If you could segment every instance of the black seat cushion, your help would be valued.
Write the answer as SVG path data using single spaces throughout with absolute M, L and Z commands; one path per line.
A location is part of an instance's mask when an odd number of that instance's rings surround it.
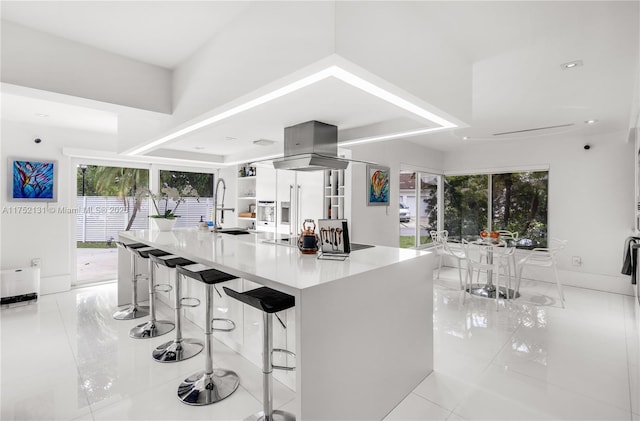
M 182 266 L 191 265 L 195 263 L 195 262 L 189 260 L 178 256 L 174 256 L 169 258 L 159 258 L 160 256 L 151 256 L 151 259 L 156 263 L 166 266 L 170 268 L 174 268 L 177 266 Z
M 149 258 L 149 255 L 159 256 L 163 256 L 171 254 L 170 253 L 163 251 L 159 249 L 149 247 L 147 248 L 142 248 L 134 249 L 133 251 L 141 257 L 144 258 Z
M 129 244 L 125 244 L 125 247 L 133 250 L 135 249 L 149 247 L 148 245 L 141 243 L 133 243 Z
M 295 297 L 267 287 L 262 287 L 241 293 L 238 292 L 226 287 L 223 287 L 224 291 L 231 297 L 251 306 L 267 313 L 276 313 L 290 308 L 295 306 Z
M 182 274 L 207 284 L 215 284 L 238 278 L 236 276 L 228 274 L 224 272 L 219 271 L 215 269 L 208 269 L 197 271 L 193 271 L 188 269 L 183 266 L 176 266 L 177 271 Z

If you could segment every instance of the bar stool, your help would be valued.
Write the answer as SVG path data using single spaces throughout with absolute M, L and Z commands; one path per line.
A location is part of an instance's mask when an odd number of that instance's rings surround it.
M 205 284 L 205 325 L 204 329 L 205 337 L 205 370 L 201 370 L 186 378 L 178 387 L 178 397 L 183 403 L 191 405 L 205 405 L 215 403 L 224 399 L 232 394 L 237 388 L 239 384 L 239 376 L 231 370 L 213 369 L 212 330 L 229 331 L 235 329 L 235 323 L 228 319 L 212 319 L 214 284 L 224 282 L 238 277 L 198 264 L 187 266 L 175 266 L 178 273 L 199 281 Z M 230 324 L 231 328 L 212 328 L 214 320 L 224 321 Z
M 285 411 L 277 410 L 273 411 L 273 388 L 272 369 L 278 369 L 292 371 L 295 367 L 278 366 L 272 364 L 272 352 L 282 352 L 294 356 L 296 355 L 289 351 L 281 349 L 273 349 L 273 314 L 290 308 L 295 305 L 295 297 L 272 289 L 267 287 L 263 287 L 240 293 L 224 286 L 223 288 L 227 295 L 253 307 L 263 312 L 263 411 L 254 414 L 247 419 L 252 420 L 277 421 L 295 421 L 295 415 Z
M 129 336 L 136 339 L 145 339 L 160 336 L 170 332 L 175 326 L 173 322 L 162 320 L 156 320 L 156 291 L 160 291 L 167 292 L 171 290 L 171 286 L 167 284 L 162 285 L 160 290 L 155 283 L 155 265 L 149 257 L 152 255 L 157 256 L 161 256 L 170 255 L 166 252 L 152 247 L 145 247 L 143 248 L 137 248 L 132 251 L 140 257 L 147 260 L 148 264 L 149 280 L 148 284 L 149 288 L 150 320 L 145 323 L 136 326 L 130 330 Z
M 202 341 L 190 338 L 182 338 L 181 321 L 182 307 L 194 307 L 200 304 L 200 300 L 189 297 L 182 297 L 181 292 L 181 274 L 174 268 L 181 266 L 192 265 L 196 263 L 175 255 L 158 256 L 150 255 L 150 259 L 154 264 L 161 265 L 174 270 L 175 276 L 175 285 L 174 289 L 175 301 L 175 314 L 176 338 L 159 346 L 153 351 L 152 356 L 156 361 L 169 363 L 182 361 L 192 357 L 200 353 L 204 347 Z M 194 305 L 182 303 L 187 300 L 194 300 L 198 303 Z
M 113 314 L 113 317 L 118 320 L 129 320 L 147 316 L 149 313 L 149 308 L 146 306 L 139 306 L 137 298 L 137 280 L 139 275 L 137 273 L 137 255 L 133 250 L 146 247 L 148 245 L 140 243 L 126 244 L 119 241 L 115 241 L 117 246 L 130 253 L 131 280 L 132 286 L 132 302 L 130 306 L 125 309 L 117 311 Z

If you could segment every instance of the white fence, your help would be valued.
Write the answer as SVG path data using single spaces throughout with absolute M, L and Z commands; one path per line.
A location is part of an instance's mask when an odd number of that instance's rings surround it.
M 99 196 L 85 196 L 77 198 L 76 241 L 87 242 L 99 242 L 117 239 L 118 233 L 126 228 L 133 209 L 127 210 L 122 198 Z M 176 223 L 176 227 L 195 227 L 200 220 L 201 215 L 207 221 L 211 211 L 213 198 L 187 198 L 178 208 L 176 214 L 180 216 Z M 151 203 L 147 200 L 143 200 L 142 205 L 133 222 L 131 229 L 147 229 L 149 225 L 149 207 Z M 175 206 L 172 202 L 168 202 L 171 209 Z M 133 205 L 133 199 L 129 198 L 129 202 Z

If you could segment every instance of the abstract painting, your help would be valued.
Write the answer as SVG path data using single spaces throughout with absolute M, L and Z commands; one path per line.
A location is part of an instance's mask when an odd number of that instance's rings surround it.
M 56 180 L 57 162 L 53 161 L 9 159 L 9 163 L 11 184 L 11 193 L 9 197 L 10 200 L 25 200 L 56 201 Z
M 383 205 L 388 206 L 390 198 L 389 194 L 390 192 L 390 171 L 388 167 L 384 167 L 369 165 L 367 167 L 367 205 Z

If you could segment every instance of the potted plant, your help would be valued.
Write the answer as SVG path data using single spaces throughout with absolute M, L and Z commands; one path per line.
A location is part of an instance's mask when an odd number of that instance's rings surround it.
M 168 231 L 172 229 L 179 215 L 176 215 L 176 211 L 181 203 L 185 202 L 185 197 L 194 197 L 199 198 L 198 192 L 192 186 L 188 185 L 184 186 L 181 190 L 169 186 L 165 183 L 159 194 L 155 194 L 149 191 L 156 213 L 155 215 L 150 215 L 159 231 Z M 171 208 L 169 201 L 174 202 Z

